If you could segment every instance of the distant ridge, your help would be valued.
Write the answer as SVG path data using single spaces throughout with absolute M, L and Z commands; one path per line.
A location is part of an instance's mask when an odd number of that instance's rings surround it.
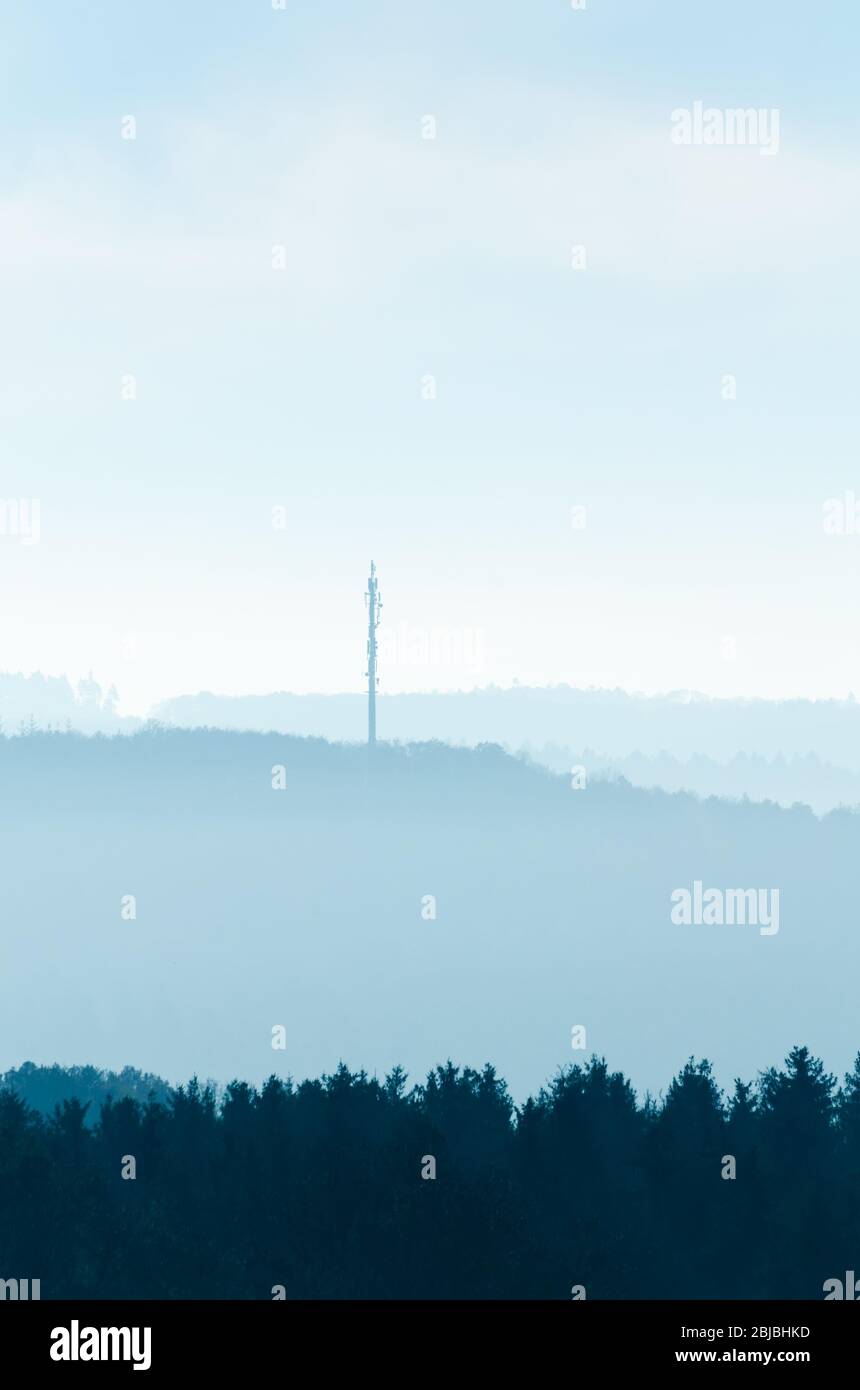
M 682 690 L 652 697 L 618 690 L 582 689 L 561 685 L 549 687 L 489 687 L 467 692 L 435 692 L 379 696 L 379 738 L 406 741 L 433 739 L 472 744 L 493 740 L 511 749 L 552 743 L 575 748 L 594 747 L 610 758 L 667 753 L 683 760 L 699 755 L 725 763 L 744 753 L 767 758 L 814 755 L 835 767 L 860 773 L 860 705 L 854 700 L 806 700 L 722 699 Z M 163 701 L 152 711 L 156 719 L 183 727 L 211 727 L 282 732 L 358 742 L 364 736 L 367 698 L 361 693 L 328 695 L 279 693 L 230 697 L 204 692 Z

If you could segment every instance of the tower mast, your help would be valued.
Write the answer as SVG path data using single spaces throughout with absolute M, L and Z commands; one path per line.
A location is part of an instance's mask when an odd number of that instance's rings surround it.
M 373 746 L 376 742 L 376 697 L 378 684 L 377 667 L 377 644 L 376 633 L 380 620 L 379 616 L 382 606 L 376 574 L 375 564 L 371 561 L 370 574 L 365 599 L 368 609 L 368 633 L 367 648 L 368 668 L 366 673 L 368 680 L 368 745 Z

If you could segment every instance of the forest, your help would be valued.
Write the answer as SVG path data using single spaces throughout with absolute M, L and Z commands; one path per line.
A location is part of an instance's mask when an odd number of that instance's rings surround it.
M 176 1088 L 128 1068 L 116 1078 L 88 1069 L 24 1067 L 4 1074 L 0 1088 L 0 1280 L 40 1280 L 41 1298 L 424 1299 L 826 1298 L 860 1262 L 860 1054 L 841 1084 L 806 1047 L 797 1046 L 784 1061 L 723 1095 L 708 1061 L 689 1059 L 660 1096 L 639 1099 L 629 1081 L 599 1057 L 561 1069 L 541 1091 L 518 1107 L 492 1065 L 478 1070 L 445 1062 L 413 1086 L 399 1066 L 382 1079 L 341 1065 L 330 1074 L 298 1083 L 272 1075 L 259 1089 L 237 1080 L 222 1090 L 196 1080 Z

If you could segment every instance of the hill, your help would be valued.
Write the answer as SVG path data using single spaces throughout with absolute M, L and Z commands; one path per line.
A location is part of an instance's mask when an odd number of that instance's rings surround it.
M 849 811 L 818 818 L 805 808 L 705 800 L 595 781 L 581 790 L 488 744 L 469 751 L 440 745 L 381 746 L 371 766 L 365 748 L 276 735 L 152 730 L 111 738 L 40 734 L 0 741 L 0 815 L 6 866 L 0 890 L 5 924 L 0 997 L 5 1041 L 0 1066 L 77 1061 L 83 1055 L 113 1070 L 142 1062 L 172 1082 L 186 1076 L 317 1075 L 351 1059 L 382 1073 L 397 1063 L 421 1074 L 440 1056 L 491 1058 L 522 1097 L 560 1064 L 576 1059 L 571 1029 L 585 1027 L 585 1047 L 616 1056 L 638 1087 L 658 1087 L 679 1055 L 710 1055 L 722 1082 L 743 1073 L 750 1055 L 786 1053 L 801 1023 L 812 1047 L 847 1069 L 855 1011 L 852 980 L 860 962 L 853 881 L 860 821 Z M 766 937 L 754 926 L 678 926 L 670 919 L 672 894 L 699 881 L 707 888 L 779 891 L 779 929 Z M 284 1049 L 272 1049 L 274 1028 L 284 1028 Z

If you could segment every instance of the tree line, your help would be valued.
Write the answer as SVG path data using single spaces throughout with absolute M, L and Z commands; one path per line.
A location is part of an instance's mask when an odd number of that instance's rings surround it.
M 342 1065 L 332 1074 L 297 1084 L 273 1076 L 259 1089 L 235 1080 L 221 1092 L 196 1080 L 175 1088 L 126 1068 L 123 1095 L 100 1096 L 96 1069 L 70 1069 L 88 1098 L 64 1094 L 61 1068 L 6 1073 L 0 1093 L 0 1279 L 40 1279 L 42 1298 L 450 1299 L 691 1298 L 822 1298 L 825 1283 L 860 1267 L 860 1055 L 841 1085 L 805 1047 L 795 1047 L 783 1064 L 721 1094 L 708 1061 L 688 1060 L 660 1098 L 639 1101 L 629 1081 L 599 1058 L 566 1068 L 519 1108 L 495 1070 L 441 1065 L 411 1088 L 400 1067 L 381 1080 Z M 46 1070 L 62 1095 L 49 1114 L 29 1103 L 21 1091 L 44 1097 Z

